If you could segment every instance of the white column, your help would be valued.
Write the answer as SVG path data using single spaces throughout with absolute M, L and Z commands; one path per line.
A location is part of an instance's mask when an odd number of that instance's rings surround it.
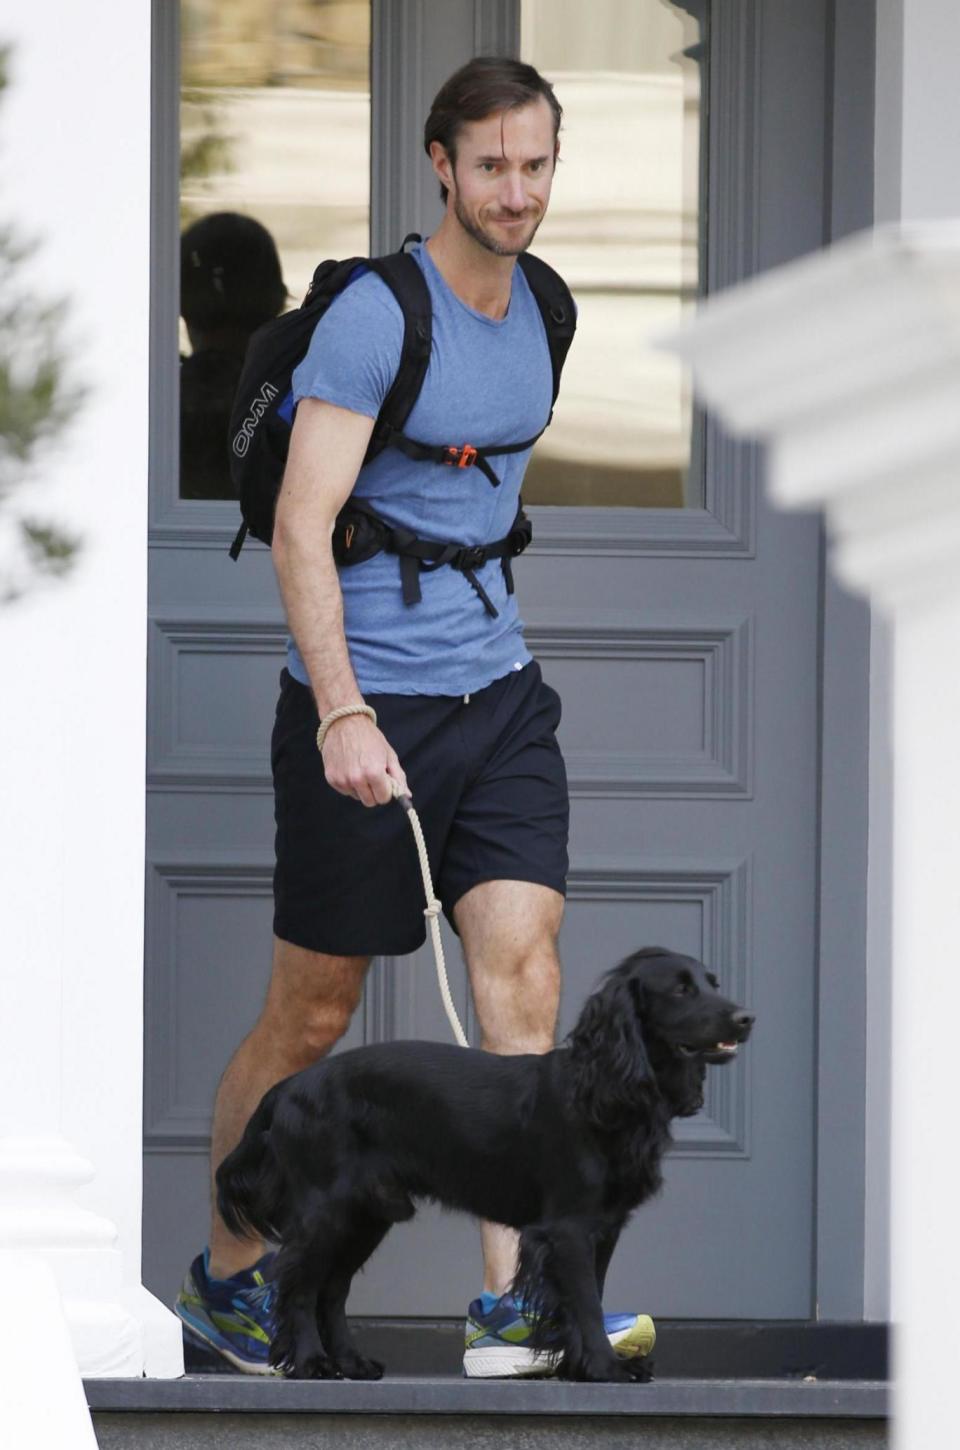
M 960 46 L 960 10 L 953 0 L 876 0 L 876 106 L 875 217 L 878 222 L 949 218 L 960 215 L 960 170 L 948 161 L 960 147 L 960 100 L 957 95 L 955 60 Z
M 69 580 L 39 588 L 20 603 L 0 603 L 2 806 L 0 810 L 0 1242 L 22 1266 L 38 1260 L 53 1270 L 78 1366 L 84 1375 L 182 1374 L 179 1323 L 141 1285 L 143 899 L 150 160 L 150 0 L 107 0 L 100 6 L 75 6 L 41 0 L 9 10 L 1 38 L 12 46 L 9 86 L 0 109 L 0 223 L 37 242 L 36 252 L 16 272 L 16 289 L 71 303 L 61 342 L 73 361 L 69 373 L 88 393 L 77 421 L 3 507 L 0 523 L 19 505 L 82 536 L 80 560 Z M 29 1324 L 22 1332 L 35 1346 L 44 1343 L 43 1326 Z M 0 560 L 10 562 L 10 538 L 2 534 Z M 17 1316 L 34 1311 L 18 1301 Z
M 33 1255 L 0 1251 L 0 1273 L 9 1304 L 17 1305 L 17 1312 L 0 1317 L 0 1361 L 3 1367 L 3 1399 L 0 1408 L 0 1427 L 5 1445 L 47 1450 L 97 1450 L 97 1443 L 72 1345 L 66 1327 L 57 1281 L 47 1264 Z
M 960 1255 L 956 1254 L 955 1041 L 960 1016 L 960 773 L 957 767 L 960 708 L 960 222 L 932 223 L 862 235 L 708 301 L 690 328 L 665 342 L 692 364 L 700 394 L 733 431 L 766 438 L 769 493 L 785 507 L 824 507 L 832 537 L 834 566 L 845 583 L 865 591 L 894 622 L 894 977 L 892 1079 L 893 1115 L 893 1317 L 896 1325 L 897 1433 L 900 1450 L 924 1450 L 956 1440 L 950 1390 L 960 1372 Z

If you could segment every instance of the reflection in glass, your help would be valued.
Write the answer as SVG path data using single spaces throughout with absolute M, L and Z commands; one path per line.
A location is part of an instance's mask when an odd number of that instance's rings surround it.
M 216 321 L 213 338 L 192 320 L 193 342 L 204 355 L 197 358 L 185 325 L 181 332 L 181 405 L 182 443 L 181 498 L 233 498 L 224 460 L 227 448 L 225 419 L 249 330 L 303 296 L 317 263 L 327 257 L 365 254 L 369 248 L 370 0 L 181 0 L 181 231 L 211 217 L 206 229 L 192 230 L 183 242 L 181 309 Z M 244 226 L 241 216 L 260 224 Z
M 707 0 L 590 0 L 521 0 L 522 56 L 552 80 L 564 110 L 560 162 L 549 210 L 533 248 L 560 271 L 571 286 L 579 307 L 578 335 L 567 363 L 554 421 L 536 449 L 523 487 L 529 503 L 664 507 L 702 506 L 701 470 L 696 461 L 694 418 L 689 380 L 679 364 L 648 346 L 646 339 L 678 324 L 698 296 L 704 261 L 701 239 L 702 176 L 701 33 Z

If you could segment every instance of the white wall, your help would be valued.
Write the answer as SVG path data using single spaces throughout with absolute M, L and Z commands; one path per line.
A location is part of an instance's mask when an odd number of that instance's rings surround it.
M 960 9 L 953 0 L 877 0 L 875 143 L 875 213 L 877 222 L 960 216 L 960 167 L 951 163 L 960 148 L 960 88 L 957 84 L 957 57 L 960 53 Z M 867 1135 L 867 1225 L 865 1271 L 865 1311 L 867 1318 L 889 1318 L 889 1215 L 890 1141 L 889 1064 L 892 1047 L 890 998 L 892 853 L 895 825 L 892 812 L 893 777 L 891 728 L 892 666 L 889 626 L 875 615 L 871 656 L 870 850 L 868 886 Z
M 902 0 L 903 16 L 902 122 L 900 216 L 906 219 L 955 217 L 960 214 L 960 168 L 955 164 L 960 148 L 960 104 L 958 100 L 957 67 L 960 50 L 960 9 L 953 0 Z
M 875 119 L 875 216 L 878 223 L 897 219 L 900 215 L 902 180 L 903 56 L 904 0 L 876 0 L 876 90 Z
M 89 400 L 68 437 L 15 499 L 83 534 L 82 555 L 71 579 L 36 590 L 24 603 L 0 606 L 0 654 L 3 664 L 0 752 L 4 781 L 0 849 L 3 1052 L 0 1056 L 0 1136 L 61 1134 L 94 1163 L 97 1175 L 78 1197 L 118 1226 L 126 1281 L 139 1287 L 140 1228 L 148 339 L 150 175 L 150 0 L 91 6 L 39 1 L 6 9 L 0 39 L 13 45 L 10 84 L 0 114 L 0 220 L 41 241 L 28 272 L 40 295 L 71 298 L 69 338 Z
M 957 58 L 960 53 L 960 9 L 953 0 L 877 0 L 876 212 L 878 221 L 946 218 L 960 215 L 960 168 L 954 163 L 960 149 L 960 99 L 957 84 Z

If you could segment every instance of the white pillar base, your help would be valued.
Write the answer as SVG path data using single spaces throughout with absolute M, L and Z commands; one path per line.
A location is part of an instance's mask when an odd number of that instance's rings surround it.
M 120 1302 L 139 1324 L 142 1338 L 143 1374 L 150 1378 L 178 1378 L 184 1375 L 182 1323 L 172 1311 L 140 1283 L 121 1290 Z
M 42 1259 L 34 1254 L 4 1251 L 0 1253 L 0 1277 L 12 1302 L 17 1305 L 16 1314 L 0 1316 L 0 1362 L 4 1366 L 2 1419 L 5 1443 L 37 1450 L 97 1450 L 97 1444 L 54 1275 Z
M 77 1186 L 94 1178 L 94 1168 L 61 1137 L 10 1137 L 0 1139 L 0 1243 L 32 1262 L 41 1261 L 54 1276 L 59 1291 L 58 1314 L 65 1321 L 80 1375 L 90 1378 L 140 1376 L 147 1372 L 172 1377 L 183 1373 L 180 1321 L 141 1286 L 128 1287 L 124 1282 L 122 1253 L 116 1245 L 117 1229 L 109 1219 L 78 1206 L 71 1195 Z

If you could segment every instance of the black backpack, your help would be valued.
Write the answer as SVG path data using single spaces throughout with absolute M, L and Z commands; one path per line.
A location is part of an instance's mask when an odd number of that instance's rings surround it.
M 487 460 L 492 456 L 528 449 L 536 439 L 490 448 L 468 444 L 428 445 L 407 437 L 402 430 L 423 385 L 431 353 L 432 315 L 429 291 L 419 264 L 406 250 L 408 243 L 422 240 L 412 233 L 397 252 L 383 257 L 325 261 L 318 266 L 301 307 L 261 326 L 250 339 L 232 410 L 229 435 L 231 476 L 240 501 L 243 522 L 229 551 L 235 561 L 248 532 L 267 544 L 271 543 L 275 508 L 288 452 L 293 418 L 292 373 L 306 353 L 317 322 L 337 295 L 365 270 L 375 271 L 391 289 L 404 315 L 404 336 L 398 370 L 377 419 L 364 460 L 367 464 L 387 446 L 398 447 L 410 457 L 460 467 L 479 466 L 494 487 L 500 482 Z M 550 350 L 553 378 L 550 422 L 559 388 L 561 372 L 576 326 L 576 310 L 569 290 L 560 275 L 538 258 L 523 253 L 517 258 L 541 311 Z M 334 552 L 340 563 L 356 563 L 349 546 L 353 538 L 349 524 L 334 531 Z M 341 550 L 344 534 L 347 540 L 346 557 Z

